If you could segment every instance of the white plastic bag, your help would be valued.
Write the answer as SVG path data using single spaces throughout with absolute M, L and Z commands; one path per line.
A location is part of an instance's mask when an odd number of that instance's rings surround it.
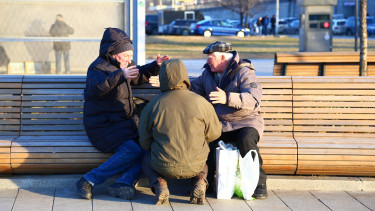
M 238 162 L 238 150 L 229 144 L 225 146 L 224 142 L 220 141 L 219 144 L 220 147 L 216 148 L 216 181 L 217 199 L 231 199 L 234 193 L 234 187 L 236 175 L 236 170 Z
M 253 200 L 252 196 L 257 186 L 259 178 L 259 160 L 258 155 L 256 150 L 250 150 L 245 156 L 243 159 L 239 154 L 239 163 L 238 161 L 239 169 L 239 175 L 237 175 L 237 180 L 236 189 L 235 191 L 236 195 L 247 200 Z

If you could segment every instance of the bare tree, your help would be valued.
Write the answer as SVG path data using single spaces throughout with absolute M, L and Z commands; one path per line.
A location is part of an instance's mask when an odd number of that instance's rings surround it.
M 221 5 L 225 8 L 229 9 L 239 14 L 240 16 L 240 23 L 242 26 L 246 26 L 248 17 L 252 17 L 256 12 L 256 11 L 260 9 L 259 7 L 263 6 L 263 4 L 262 4 L 264 0 L 222 0 Z M 245 20 L 245 22 L 242 21 Z
M 360 0 L 360 68 L 360 72 L 361 76 L 366 76 L 368 75 L 367 58 L 367 50 L 368 46 L 367 39 L 367 18 L 366 20 L 367 12 L 367 0 Z

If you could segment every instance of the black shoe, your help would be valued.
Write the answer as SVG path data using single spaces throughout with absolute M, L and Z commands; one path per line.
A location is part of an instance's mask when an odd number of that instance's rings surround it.
M 93 198 L 92 197 L 92 185 L 83 177 L 78 181 L 76 183 L 76 187 L 79 195 L 84 198 L 89 199 Z
M 261 184 L 257 186 L 252 197 L 256 199 L 266 199 L 268 196 L 267 192 L 267 188 L 266 184 Z
M 125 200 L 129 200 L 132 199 L 135 193 L 135 188 L 125 184 L 115 184 L 109 187 L 108 186 L 108 191 L 111 196 L 120 198 Z

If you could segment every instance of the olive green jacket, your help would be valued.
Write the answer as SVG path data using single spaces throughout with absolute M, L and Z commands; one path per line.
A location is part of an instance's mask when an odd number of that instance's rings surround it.
M 144 150 L 151 150 L 151 163 L 154 170 L 167 177 L 178 178 L 188 178 L 196 175 L 202 170 L 207 158 L 209 151 L 208 143 L 217 139 L 221 134 L 222 127 L 213 107 L 208 101 L 193 92 L 189 91 L 190 83 L 185 65 L 179 60 L 175 59 L 164 62 L 161 67 L 159 76 L 161 93 L 152 100 L 143 110 L 140 119 L 139 126 L 140 144 Z M 176 172 L 176 175 L 171 175 L 171 172 Z

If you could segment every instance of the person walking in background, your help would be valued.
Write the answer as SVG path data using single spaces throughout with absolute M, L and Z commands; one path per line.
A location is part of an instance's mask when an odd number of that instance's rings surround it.
M 69 50 L 71 49 L 71 45 L 70 42 L 53 42 L 53 48 L 55 51 L 56 73 L 58 74 L 62 74 L 61 69 L 61 59 L 62 55 L 64 56 L 65 72 L 63 73 L 68 74 L 70 74 Z M 74 29 L 64 22 L 63 16 L 59 13 L 56 17 L 56 21 L 55 22 L 51 27 L 49 31 L 49 34 L 53 37 L 66 37 L 74 33 Z
M 269 19 L 268 15 L 265 15 L 262 19 L 262 34 L 266 36 L 268 35 L 268 29 Z
M 177 58 L 163 63 L 160 72 L 160 89 L 161 93 L 150 102 L 143 110 L 141 115 L 139 124 L 140 144 L 144 150 L 151 151 L 144 157 L 143 166 L 144 174 L 148 177 L 150 186 L 156 196 L 156 204 L 164 204 L 169 202 L 169 192 L 166 180 L 163 178 L 183 179 L 195 177 L 195 181 L 191 194 L 190 203 L 195 204 L 203 204 L 205 200 L 205 194 L 208 183 L 207 180 L 208 167 L 206 163 L 209 150 L 208 143 L 213 141 L 219 137 L 221 133 L 221 125 L 213 107 L 208 101 L 193 92 L 189 91 L 190 83 L 187 71 L 183 62 Z
M 88 68 L 84 93 L 85 102 L 83 111 L 84 119 L 84 128 L 89 139 L 95 148 L 104 153 L 114 153 L 110 158 L 98 167 L 85 174 L 76 184 L 78 194 L 84 198 L 91 199 L 92 195 L 92 188 L 104 182 L 112 176 L 121 172 L 121 176 L 108 189 L 110 195 L 124 199 L 131 199 L 136 191 L 134 187 L 140 176 L 142 167 L 141 163 L 144 153 L 140 146 L 138 141 L 137 116 L 133 114 L 134 109 L 133 104 L 132 90 L 131 86 L 149 82 L 153 85 L 154 81 L 158 86 L 158 80 L 152 81 L 150 76 L 156 76 L 159 72 L 161 63 L 169 59 L 166 55 L 162 57 L 158 55 L 156 60 L 148 64 L 141 66 L 136 66 L 133 60 L 133 46 L 131 41 L 125 32 L 117 28 L 107 28 L 104 32 L 100 45 L 99 56 Z
M 222 41 L 216 41 L 205 48 L 203 52 L 208 56 L 202 75 L 191 82 L 191 90 L 207 99 L 213 104 L 218 117 L 222 124 L 222 133 L 220 138 L 210 144 L 210 152 L 207 161 L 209 170 L 208 177 L 209 186 L 211 192 L 213 191 L 215 168 L 215 158 L 214 154 L 218 141 L 222 139 L 225 143 L 234 142 L 237 146 L 241 156 L 244 157 L 250 150 L 254 150 L 258 151 L 260 169 L 259 180 L 255 191 L 253 197 L 257 199 L 267 199 L 266 175 L 262 167 L 263 162 L 257 144 L 262 136 L 264 128 L 264 121 L 260 110 L 262 94 L 262 89 L 256 77 L 254 68 L 250 61 L 246 59 L 240 59 L 239 55 L 236 51 L 232 51 L 232 44 Z
M 257 29 L 256 33 L 260 35 L 262 34 L 262 17 L 259 17 L 256 22 L 256 25 Z
M 276 17 L 277 16 L 273 15 L 270 21 L 271 23 L 271 32 L 273 35 L 274 37 L 276 34 Z

